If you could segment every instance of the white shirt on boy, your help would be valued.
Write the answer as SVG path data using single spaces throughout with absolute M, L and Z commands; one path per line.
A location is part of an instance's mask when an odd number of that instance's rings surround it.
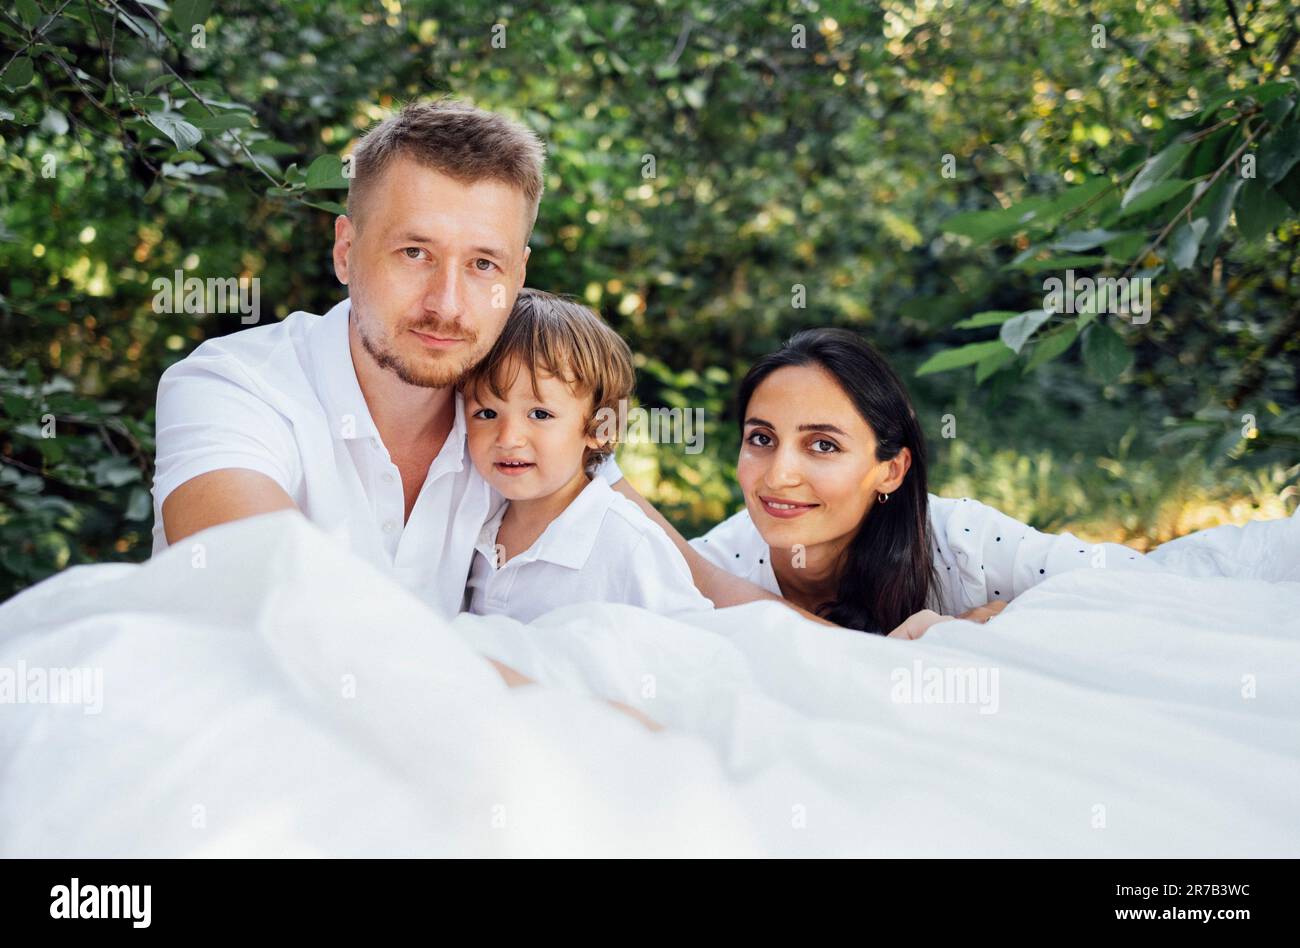
M 527 549 L 498 567 L 497 533 L 508 506 L 504 503 L 479 534 L 466 596 L 466 610 L 479 615 L 504 614 L 526 623 L 560 606 L 586 602 L 613 602 L 637 606 L 665 615 L 713 609 L 712 603 L 697 591 L 684 557 L 664 532 L 635 503 L 612 489 L 603 478 L 596 476 Z

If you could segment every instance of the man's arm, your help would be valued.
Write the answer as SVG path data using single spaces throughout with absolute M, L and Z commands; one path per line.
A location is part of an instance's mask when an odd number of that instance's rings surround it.
M 230 468 L 208 472 L 193 478 L 176 487 L 163 501 L 162 510 L 165 534 L 169 544 L 174 544 L 200 531 L 216 525 L 276 511 L 295 508 L 295 504 L 283 488 L 267 475 L 251 470 Z
M 778 602 L 795 611 L 806 618 L 824 625 L 834 624 L 795 605 L 790 602 L 720 568 L 705 558 L 643 497 L 623 478 L 613 485 L 615 489 L 636 503 L 656 523 L 664 530 L 687 561 L 696 587 L 719 608 L 763 600 Z

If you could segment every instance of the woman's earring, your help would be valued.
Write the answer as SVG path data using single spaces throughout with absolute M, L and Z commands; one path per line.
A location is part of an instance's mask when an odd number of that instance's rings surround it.
M 881 493 L 878 498 L 880 503 L 884 503 L 888 501 L 890 495 L 887 493 Z

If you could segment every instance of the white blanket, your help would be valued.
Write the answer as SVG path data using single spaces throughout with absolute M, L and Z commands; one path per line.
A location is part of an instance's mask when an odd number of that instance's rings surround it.
M 1300 856 L 1300 819 L 1300 518 L 1210 532 L 1164 550 L 1170 573 L 1121 574 L 1087 568 L 1055 577 L 1024 594 L 988 625 L 947 622 L 913 643 L 824 628 L 767 603 L 702 614 L 684 623 L 620 605 L 569 605 L 530 624 L 464 615 L 449 623 L 291 512 L 215 528 L 145 564 L 72 568 L 0 606 L 0 856 L 429 855 Z M 87 686 L 79 704 L 54 703 L 35 686 L 71 669 L 99 670 L 103 691 Z M 545 685 L 507 690 L 479 653 L 495 656 Z M 593 696 L 622 699 L 669 727 L 654 735 Z

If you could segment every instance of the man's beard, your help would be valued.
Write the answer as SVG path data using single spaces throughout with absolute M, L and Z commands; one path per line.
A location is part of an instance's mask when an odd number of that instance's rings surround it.
M 441 388 L 457 384 L 471 367 L 478 362 L 482 354 L 478 350 L 476 333 L 457 323 L 434 318 L 424 320 L 402 327 L 399 334 L 414 330 L 439 337 L 460 339 L 469 352 L 462 356 L 454 356 L 449 353 L 430 352 L 430 364 L 416 366 L 401 356 L 384 340 L 374 338 L 368 333 L 365 320 L 357 319 L 357 331 L 363 346 L 379 367 L 392 372 L 406 384 L 422 387 Z

